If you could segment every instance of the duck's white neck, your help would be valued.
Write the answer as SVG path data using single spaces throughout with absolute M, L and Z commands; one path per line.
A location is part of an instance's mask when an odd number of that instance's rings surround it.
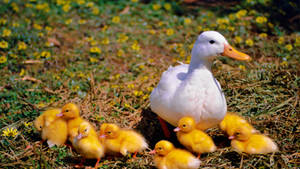
M 208 69 L 209 71 L 211 70 L 212 62 L 213 61 L 209 60 L 199 59 L 199 57 L 193 56 L 192 57 L 189 65 L 188 72 L 188 73 L 192 73 L 194 70 L 199 69 Z

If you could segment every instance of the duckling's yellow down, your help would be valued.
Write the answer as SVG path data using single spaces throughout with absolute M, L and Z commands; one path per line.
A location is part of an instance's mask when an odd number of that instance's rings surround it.
M 220 129 L 224 131 L 229 135 L 227 136 L 233 136 L 237 129 L 238 128 L 242 126 L 244 129 L 250 131 L 251 133 L 255 133 L 257 132 L 252 125 L 247 122 L 247 121 L 238 115 L 233 113 L 227 113 L 223 120 L 219 125 Z
M 154 153 L 156 154 L 154 158 L 155 165 L 156 165 L 158 169 L 197 169 L 200 165 L 200 160 L 195 157 L 194 155 L 189 152 L 185 150 L 175 148 L 171 142 L 164 140 L 160 140 L 155 146 Z
M 95 168 L 97 168 L 99 162 L 102 156 L 103 158 L 104 154 L 104 148 L 102 144 L 100 142 L 97 136 L 96 134 L 95 136 L 96 131 L 95 130 L 91 124 L 85 121 L 86 122 L 82 122 L 77 129 L 78 133 L 74 138 L 73 143 L 73 145 L 77 152 L 81 154 L 84 158 L 91 159 L 97 159 L 97 164 L 96 162 Z
M 180 143 L 186 147 L 189 150 L 199 154 L 204 153 L 210 152 L 214 152 L 216 149 L 216 147 L 211 137 L 207 135 L 207 134 L 200 130 L 196 129 L 196 125 L 194 119 L 190 117 L 184 117 L 180 119 L 178 123 L 178 127 L 173 130 L 177 132 L 177 137 Z
M 34 124 L 37 129 L 42 132 L 42 138 L 43 140 L 47 140 L 49 147 L 51 147 L 55 145 L 62 145 L 66 142 L 67 138 L 67 124 L 65 120 L 56 116 L 58 114 L 61 112 L 61 109 L 51 109 L 46 111 L 35 120 Z
M 100 138 L 103 142 L 107 151 L 114 152 L 118 152 L 125 156 L 128 152 L 131 153 L 135 153 L 140 152 L 148 147 L 148 146 L 143 136 L 133 130 L 119 128 L 116 124 L 105 123 L 101 125 L 100 130 Z
M 80 117 L 80 111 L 77 105 L 72 103 L 69 103 L 62 107 L 62 111 L 61 112 L 58 116 L 59 116 L 67 121 L 68 131 L 69 141 L 73 143 L 75 136 L 79 135 L 78 134 L 78 129 L 81 123 L 87 122 L 87 121 Z M 91 130 L 91 134 L 97 135 L 96 132 L 92 131 Z
M 252 134 L 247 141 L 242 141 L 235 139 L 231 141 L 231 145 L 236 151 L 240 152 L 244 152 L 250 154 L 262 154 L 274 152 L 278 151 L 278 148 L 276 144 L 273 140 L 268 137 L 261 134 Z

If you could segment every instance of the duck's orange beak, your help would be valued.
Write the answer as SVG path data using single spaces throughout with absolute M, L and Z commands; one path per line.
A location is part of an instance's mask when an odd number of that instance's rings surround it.
M 250 61 L 251 59 L 252 58 L 248 55 L 244 53 L 240 52 L 235 49 L 230 45 L 228 44 L 224 44 L 224 52 L 220 55 L 225 56 L 227 56 L 238 60 L 245 61 Z
M 180 128 L 178 127 L 176 128 L 172 131 L 176 132 L 180 131 Z
M 63 115 L 62 111 L 61 113 L 55 115 L 58 117 L 62 117 Z

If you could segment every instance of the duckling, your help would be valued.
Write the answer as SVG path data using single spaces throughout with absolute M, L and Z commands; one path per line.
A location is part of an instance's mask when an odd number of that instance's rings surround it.
M 207 135 L 207 134 L 200 130 L 196 129 L 196 125 L 195 120 L 191 117 L 184 117 L 180 119 L 178 123 L 178 127 L 173 130 L 177 133 L 177 137 L 180 143 L 185 146 L 188 150 L 198 153 L 198 158 L 200 158 L 201 153 L 204 153 L 213 152 L 217 149 L 213 141 L 210 136 Z
M 246 120 L 239 116 L 233 113 L 227 113 L 224 119 L 223 120 L 219 125 L 220 129 L 224 131 L 228 134 L 229 138 L 233 136 L 233 135 L 239 127 L 243 126 L 242 128 L 247 131 L 244 132 L 257 133 L 257 129 L 256 131 L 253 126 L 246 121 Z
M 97 168 L 100 160 L 104 155 L 104 147 L 100 142 L 98 138 L 95 134 L 96 132 L 92 125 L 89 123 L 85 121 L 79 125 L 79 126 L 77 130 L 78 131 L 76 136 L 75 136 L 73 141 L 73 145 L 77 152 L 81 154 L 84 157 L 82 158 L 91 159 L 97 159 L 97 161 L 95 165 L 95 168 Z
M 154 158 L 155 165 L 156 165 L 158 169 L 197 169 L 200 165 L 200 160 L 197 158 L 191 153 L 185 150 L 175 148 L 173 144 L 171 142 L 164 140 L 162 140 L 155 144 L 155 149 L 150 152 L 150 154 L 156 154 Z
M 237 128 L 235 133 L 229 138 L 232 139 L 231 144 L 231 145 L 236 151 L 240 152 L 244 152 L 250 154 L 264 154 L 278 151 L 278 148 L 275 142 L 270 138 L 262 134 L 252 134 L 248 127 L 247 127 L 242 126 Z
M 73 144 L 74 139 L 75 137 L 78 133 L 78 128 L 80 124 L 87 121 L 80 117 L 80 111 L 77 105 L 73 103 L 68 103 L 62 107 L 62 109 L 61 113 L 57 114 L 57 116 L 62 118 L 66 120 L 67 121 L 68 131 L 69 141 Z M 91 131 L 92 134 L 97 135 L 96 132 Z
M 38 131 L 41 131 L 42 135 L 42 140 L 47 140 L 47 143 L 49 147 L 51 147 L 55 145 L 59 145 L 58 146 L 62 145 L 66 142 L 67 138 L 67 122 L 63 119 L 56 116 L 56 114 L 60 113 L 61 111 L 61 109 L 51 109 L 42 113 L 34 122 L 34 124 Z
M 127 155 L 128 151 L 130 153 L 134 153 L 133 158 L 137 156 L 135 155 L 148 147 L 148 146 L 143 136 L 136 132 L 136 131 L 128 129 L 122 129 L 116 125 L 111 123 L 105 123 L 101 125 L 100 130 L 100 140 L 102 140 L 104 144 L 106 149 L 111 152 L 118 152 L 122 154 L 123 156 Z

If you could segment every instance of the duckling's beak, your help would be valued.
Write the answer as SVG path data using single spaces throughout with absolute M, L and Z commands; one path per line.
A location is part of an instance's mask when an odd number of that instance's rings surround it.
M 82 134 L 81 133 L 77 135 L 77 138 L 78 140 L 82 138 Z
M 252 58 L 248 55 L 244 53 L 240 52 L 235 49 L 230 45 L 228 44 L 224 44 L 224 52 L 220 55 L 225 56 L 227 56 L 238 60 L 245 61 L 250 61 L 251 59 Z
M 229 136 L 229 137 L 227 138 L 231 140 L 235 138 L 235 136 Z
M 176 128 L 172 131 L 176 132 L 180 131 L 180 128 L 178 127 Z
M 156 150 L 155 149 L 151 151 L 150 150 L 149 154 L 156 154 Z
M 62 111 L 61 113 L 55 115 L 58 117 L 62 117 L 63 115 Z
M 100 139 L 105 138 L 106 138 L 106 135 L 104 134 L 99 136 Z

